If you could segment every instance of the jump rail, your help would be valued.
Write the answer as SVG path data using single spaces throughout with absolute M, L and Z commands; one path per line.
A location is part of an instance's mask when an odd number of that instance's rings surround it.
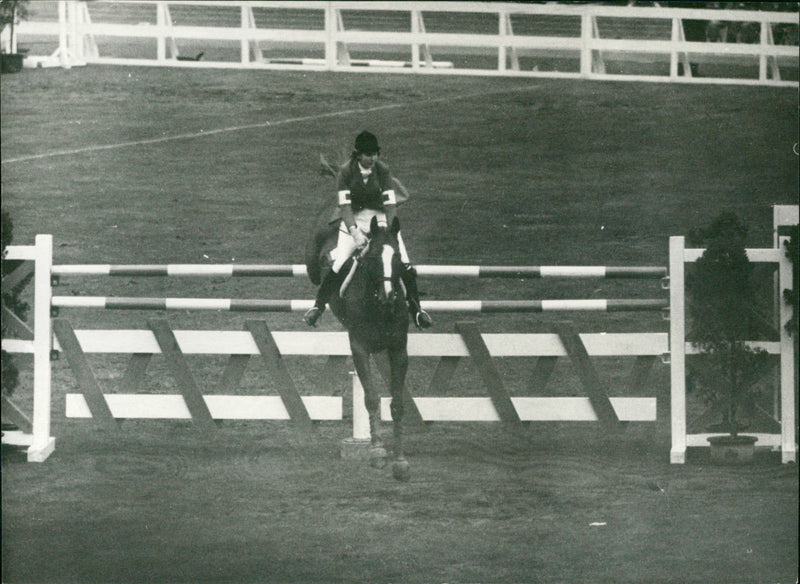
M 146 264 L 117 265 L 111 264 L 74 264 L 70 265 L 54 265 L 51 272 L 55 276 L 88 276 L 169 277 L 182 276 L 203 277 L 208 276 L 223 277 L 307 277 L 306 265 L 300 264 L 166 264 L 162 265 Z M 416 265 L 418 276 L 431 277 L 518 278 L 598 278 L 621 279 L 651 279 L 666 278 L 667 267 L 641 266 L 490 266 L 468 265 Z
M 206 310 L 240 312 L 304 312 L 313 306 L 313 300 L 228 299 L 202 298 L 164 298 L 77 296 L 53 296 L 51 302 L 52 308 L 86 308 L 116 310 Z M 564 311 L 592 311 L 611 312 L 634 311 L 659 311 L 669 307 L 668 299 L 581 299 L 575 300 L 534 300 L 460 301 L 456 300 L 424 301 L 420 304 L 426 310 L 434 312 L 479 313 L 534 313 Z

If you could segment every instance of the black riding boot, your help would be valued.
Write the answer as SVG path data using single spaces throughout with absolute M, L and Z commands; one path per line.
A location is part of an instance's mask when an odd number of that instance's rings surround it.
M 416 280 L 417 274 L 415 269 L 409 264 L 404 264 L 404 269 L 401 278 L 406 289 L 406 293 L 409 312 L 416 327 L 421 329 L 425 329 L 431 327 L 433 322 L 429 314 L 421 308 L 419 293 Z
M 318 290 L 314 306 L 305 313 L 304 320 L 309 326 L 316 327 L 317 322 L 325 310 L 328 301 L 339 288 L 343 280 L 342 275 L 331 270 L 328 270 L 325 275 Z

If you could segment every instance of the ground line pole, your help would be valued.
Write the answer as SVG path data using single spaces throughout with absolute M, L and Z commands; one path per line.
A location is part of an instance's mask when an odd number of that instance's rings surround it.
M 355 440 L 370 440 L 371 436 L 369 421 L 369 415 L 366 409 L 364 398 L 364 389 L 357 372 L 351 372 L 353 389 L 352 393 L 353 409 L 353 434 L 352 438 Z
M 669 240 L 669 248 L 670 334 L 670 369 L 671 387 L 670 398 L 671 420 L 671 440 L 670 463 L 685 464 L 686 446 L 686 389 L 685 366 L 685 304 L 684 289 L 685 281 L 684 250 L 684 238 L 680 236 L 672 236 Z

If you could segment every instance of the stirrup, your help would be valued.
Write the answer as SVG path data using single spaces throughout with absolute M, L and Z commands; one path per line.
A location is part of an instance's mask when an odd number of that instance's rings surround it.
M 317 322 L 322 315 L 325 310 L 313 305 L 304 315 L 303 320 L 307 325 L 312 327 L 316 327 Z
M 414 316 L 414 322 L 417 328 L 421 329 L 425 329 L 430 328 L 433 324 L 432 319 L 428 313 L 420 308 Z

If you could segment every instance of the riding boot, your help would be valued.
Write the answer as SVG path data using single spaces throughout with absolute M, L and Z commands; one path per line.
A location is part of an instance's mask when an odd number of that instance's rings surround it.
M 433 322 L 429 314 L 422 309 L 421 307 L 416 277 L 417 275 L 416 271 L 411 264 L 404 264 L 404 269 L 401 278 L 406 289 L 406 293 L 409 312 L 416 327 L 421 329 L 425 329 L 431 327 Z
M 338 289 L 342 281 L 342 275 L 330 269 L 325 275 L 318 290 L 314 306 L 305 313 L 304 320 L 309 326 L 316 327 L 317 322 L 326 309 L 326 305 L 328 301 Z

